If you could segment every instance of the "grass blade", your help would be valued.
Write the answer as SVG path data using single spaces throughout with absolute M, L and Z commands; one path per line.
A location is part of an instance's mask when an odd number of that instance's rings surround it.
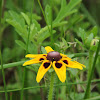
M 100 39 L 98 45 L 98 46 L 94 60 L 92 67 L 91 72 L 88 79 L 87 87 L 85 93 L 84 99 L 88 98 L 90 90 L 91 81 L 92 77 L 95 67 L 96 62 L 100 48 Z
M 3 63 L 1 51 L 0 49 L 0 54 L 1 62 L 1 66 L 3 78 L 4 85 L 5 95 L 6 100 L 8 100 L 7 87 L 6 86 L 5 75 L 3 65 Z
M 26 67 L 24 67 L 23 78 L 22 85 L 21 96 L 21 100 L 23 100 L 24 92 L 24 86 L 25 88 L 28 84 L 27 80 L 28 74 L 27 76 L 27 71 Z M 32 10 L 33 6 L 32 4 L 31 13 L 30 24 L 27 26 L 29 26 L 28 31 L 28 35 L 26 47 L 26 55 L 28 52 L 29 41 L 30 33 L 30 29 L 32 21 L 32 12 L 33 8 Z M 25 91 L 25 99 L 28 100 L 28 93 L 29 92 Z
M 2 0 L 0 0 L 0 23 L 1 25 L 1 21 L 2 13 Z

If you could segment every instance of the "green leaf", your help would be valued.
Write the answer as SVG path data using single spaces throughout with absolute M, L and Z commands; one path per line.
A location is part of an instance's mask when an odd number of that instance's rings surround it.
M 84 46 L 79 40 L 75 38 L 75 40 L 80 46 L 84 48 Z
M 61 8 L 55 20 L 54 19 L 54 23 L 60 22 L 62 19 L 71 14 L 75 12 L 77 10 L 73 10 L 74 7 L 82 1 L 80 0 L 71 0 L 66 7 L 64 3 L 65 3 L 65 0 L 62 0 L 62 6 L 63 6 L 65 7 L 61 7 Z
M 88 99 L 84 99 L 87 100 L 99 100 L 100 99 L 100 95 L 98 96 L 92 97 Z
M 47 54 L 47 53 L 44 47 L 42 46 L 41 45 L 41 50 L 43 54 Z
M 95 38 L 97 36 L 98 28 L 97 26 L 94 26 L 90 32 L 91 34 L 92 32 Z
M 34 40 L 32 39 L 37 35 L 38 31 L 40 31 L 41 28 L 39 23 L 35 20 L 34 19 L 30 27 L 30 40 Z
M 63 21 L 58 23 L 53 23 L 53 28 L 58 27 L 64 25 L 68 23 L 67 21 Z
M 52 19 L 51 14 L 51 7 L 48 5 L 46 5 L 45 12 L 46 18 L 46 22 L 47 20 L 48 25 L 51 25 L 51 17 Z
M 79 35 L 81 38 L 83 42 L 84 43 L 85 43 L 86 35 L 86 33 L 84 29 L 80 28 L 79 29 Z
M 82 100 L 84 96 L 84 93 L 77 93 L 71 92 L 69 96 L 70 96 L 71 100 Z
M 29 15 L 24 14 L 26 13 L 21 12 L 21 13 L 25 20 L 28 25 L 30 25 L 30 20 L 28 16 Z
M 9 19 L 5 20 L 16 29 L 20 36 L 21 35 L 23 37 L 27 37 L 27 32 L 26 28 L 21 26 L 20 23 L 19 23 L 16 21 Z
M 37 32 L 39 34 L 35 34 L 35 35 L 34 39 L 38 39 L 38 42 L 41 42 L 50 36 L 50 34 L 49 30 L 51 27 L 51 25 L 47 26 L 46 26 Z M 56 23 L 53 24 L 53 28 L 67 24 L 67 21 L 64 21 Z M 55 33 L 55 31 L 52 32 Z M 49 29 L 48 30 L 48 28 L 49 28 Z
M 93 33 L 91 34 L 86 38 L 85 42 L 85 46 L 88 48 L 90 48 L 91 42 L 93 38 Z
M 70 68 L 70 71 L 73 76 L 76 77 L 78 73 L 78 69 L 76 69 Z
M 23 42 L 19 40 L 15 40 L 16 43 L 25 50 L 26 50 L 26 46 Z
M 29 53 L 33 54 L 37 54 L 38 48 L 37 44 L 33 43 L 34 42 L 29 41 L 28 50 Z
M 10 10 L 9 12 L 8 10 L 9 16 L 11 18 L 7 18 L 13 20 L 18 23 L 20 23 L 20 24 L 23 28 L 25 24 L 25 21 L 22 16 L 19 16 L 21 15 L 16 13 L 16 12 Z
M 32 21 L 33 19 L 37 20 L 41 20 L 41 17 L 34 13 L 34 15 L 32 12 L 32 14 L 29 12 L 27 12 L 27 14 L 29 17 L 30 19 L 32 16 Z
M 65 8 L 67 4 L 66 0 L 62 0 L 61 5 L 61 9 Z
M 34 19 L 32 20 L 32 24 L 33 22 L 38 31 L 40 31 L 41 27 L 39 23 Z
M 50 36 L 50 32 L 48 31 L 44 31 L 44 33 L 43 33 L 39 35 L 38 34 L 37 40 L 38 38 L 38 43 L 40 43 L 41 44 L 44 40 Z M 57 31 L 53 30 L 53 34 Z
M 34 67 L 31 65 L 32 66 L 27 66 L 25 67 L 33 71 L 37 72 L 39 71 L 35 69 L 36 63 Z
M 24 38 L 27 38 L 27 26 L 25 25 L 25 21 L 23 17 L 19 14 L 16 13 L 16 12 L 9 10 L 11 11 L 8 11 L 7 17 L 6 21 L 16 29 L 16 31 L 20 34 L 18 35 L 22 35 L 20 36 L 25 40 Z

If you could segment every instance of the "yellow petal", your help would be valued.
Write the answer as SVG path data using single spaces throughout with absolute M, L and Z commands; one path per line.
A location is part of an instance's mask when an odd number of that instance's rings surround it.
M 46 56 L 48 54 L 28 54 L 24 57 L 35 58 L 41 56 Z
M 47 60 L 43 61 L 43 62 L 39 68 L 36 79 L 37 82 L 41 82 L 40 81 L 48 70 L 50 69 L 52 61 L 51 63 L 49 60 Z
M 63 57 L 61 58 L 68 58 L 66 59 L 70 60 L 72 59 L 68 57 L 68 56 L 61 53 L 59 54 Z
M 55 51 L 49 46 L 46 46 L 45 48 L 47 53 L 52 52 L 50 51 Z
M 86 66 L 76 61 L 73 61 L 76 63 L 84 67 L 85 69 L 86 67 Z
M 85 67 L 85 65 L 81 64 L 78 62 L 77 61 L 72 61 L 67 58 L 62 58 L 61 60 L 66 64 L 66 66 L 71 68 L 77 68 L 81 70 L 83 69 L 83 67 Z M 82 66 L 84 66 L 82 67 Z
M 40 61 L 36 61 L 33 59 L 28 61 L 27 61 L 22 65 L 24 66 L 37 63 L 42 62 Z
M 25 62 L 23 65 L 24 66 L 37 63 L 42 62 L 44 60 L 46 60 L 46 56 L 41 56 L 36 58 Z
M 55 71 L 58 76 L 58 77 L 61 82 L 65 82 L 66 78 L 66 68 L 65 64 L 61 61 L 56 61 L 58 62 L 54 61 L 53 63 L 53 67 Z

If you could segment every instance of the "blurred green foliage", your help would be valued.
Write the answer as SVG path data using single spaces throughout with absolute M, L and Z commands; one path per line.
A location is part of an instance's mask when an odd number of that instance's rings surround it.
M 83 64 L 86 65 L 86 70 L 85 68 L 82 72 L 76 69 L 67 69 L 67 76 L 66 83 L 65 81 L 66 86 L 63 86 L 55 87 L 53 97 L 56 100 L 68 100 L 78 100 L 83 99 L 86 86 L 84 84 L 68 85 L 67 87 L 67 83 L 73 83 L 83 81 L 87 81 L 88 77 L 89 68 L 93 62 L 88 61 L 92 61 L 89 54 L 92 52 L 92 58 L 94 58 L 100 36 L 100 32 L 99 34 L 100 27 L 99 25 L 100 19 L 98 19 L 99 13 L 99 6 L 97 11 L 94 3 L 93 5 L 93 1 L 86 1 L 82 2 L 81 0 L 42 0 L 40 1 L 43 9 L 42 13 L 41 8 L 37 0 L 14 0 L 16 1 L 10 0 L 3 0 L 3 2 L 1 6 L 0 4 L 0 8 L 2 8 L 2 13 L 0 19 L 1 20 L 0 27 L 0 48 L 2 49 L 3 63 L 4 64 L 16 62 L 20 61 L 24 61 L 25 52 L 27 47 L 27 41 L 28 35 L 30 32 L 29 38 L 28 49 L 28 53 L 35 54 L 40 53 L 44 53 L 46 52 L 44 48 L 45 46 L 50 45 L 52 46 L 54 50 L 64 53 L 70 57 L 71 57 Z M 15 66 L 12 68 L 6 68 L 5 71 L 5 79 L 7 84 L 7 88 L 8 90 L 21 89 L 22 85 L 23 68 L 22 65 L 18 65 L 20 66 Z M 36 82 L 36 74 L 40 65 L 41 64 L 35 64 L 33 65 L 27 66 L 27 83 L 28 81 L 27 87 L 38 86 L 40 85 Z M 33 100 L 33 98 L 36 100 L 41 100 L 41 97 L 39 93 L 40 91 L 39 87 L 34 89 L 28 89 L 27 95 L 29 100 Z M 45 99 L 47 98 L 49 85 L 50 81 L 50 72 L 51 71 L 47 72 L 42 81 L 42 85 L 46 85 L 43 89 Z M 95 84 L 91 84 L 91 94 L 90 98 L 99 98 L 100 100 L 100 97 L 98 97 L 100 91 L 100 87 L 99 84 L 93 83 Z M 96 67 L 95 71 L 93 75 L 93 79 L 99 79 L 100 75 L 100 54 L 99 54 L 96 65 Z M 8 92 L 9 100 L 16 100 L 20 99 L 20 91 L 15 91 L 13 92 Z M 3 87 L 3 82 L 1 70 L 0 71 L 0 91 L 4 90 Z M 61 84 L 56 75 L 55 76 L 55 83 L 53 84 Z M 0 93 L 0 100 L 5 100 L 4 93 Z M 87 4 L 87 2 L 91 2 L 86 7 L 81 5 L 83 5 L 84 4 L 82 3 Z M 90 14 L 86 8 L 87 7 L 92 13 L 91 12 Z M 95 0 L 98 1 L 95 3 L 100 4 L 99 0 Z M 53 37 L 53 41 L 51 41 L 51 37 Z M 24 94 L 24 100 L 26 96 Z M 52 6 L 51 8 L 51 4 L 52 2 Z M 94 24 L 93 22 L 95 22 L 95 26 Z M 96 11 L 96 16 L 95 14 Z M 90 16 L 93 15 L 95 16 Z M 94 19 L 97 18 L 96 20 Z M 52 30 L 52 35 L 51 33 Z M 95 100 L 97 99 L 92 99 Z

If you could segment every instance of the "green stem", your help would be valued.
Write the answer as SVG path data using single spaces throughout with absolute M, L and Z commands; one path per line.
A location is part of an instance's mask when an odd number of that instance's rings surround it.
M 84 99 L 88 98 L 88 96 L 90 92 L 90 88 L 92 76 L 94 71 L 96 62 L 100 48 L 100 39 L 99 41 L 96 53 L 92 67 L 91 72 L 88 79 L 87 87 L 85 93 Z
M 51 79 L 49 91 L 48 100 L 52 100 L 53 90 L 54 78 L 54 73 L 56 72 L 52 72 L 51 75 Z
M 89 77 L 91 73 L 92 66 L 93 62 L 92 64 L 93 60 L 93 56 L 94 52 L 90 50 L 89 53 L 89 64 L 88 73 L 88 77 L 87 75 L 89 81 Z M 90 96 L 90 94 L 91 90 L 89 86 L 89 88 L 88 92 L 89 90 L 88 95 L 88 99 Z
M 24 86 L 25 88 L 28 84 L 27 80 L 28 76 L 28 71 L 27 73 L 26 67 L 24 67 L 23 80 L 22 85 L 21 96 L 21 100 L 23 100 L 23 96 L 24 92 L 23 89 L 24 91 Z M 32 12 L 33 8 L 33 2 L 31 6 L 32 6 L 31 9 L 31 11 L 30 24 L 28 27 L 29 27 L 28 30 L 28 35 L 26 47 L 26 55 L 28 52 L 29 41 L 30 33 L 30 29 L 32 21 Z M 28 93 L 29 92 L 25 91 L 25 99 L 28 100 Z
M 26 67 L 24 67 L 24 72 L 23 72 L 22 91 L 21 91 L 21 100 L 23 100 L 23 94 L 24 94 L 24 91 L 23 90 L 24 90 L 24 87 L 26 87 L 28 83 L 27 83 L 27 70 L 26 70 Z M 28 30 L 29 32 L 28 32 L 28 39 L 27 38 L 26 55 L 28 51 L 29 37 L 30 36 L 30 27 L 29 27 L 29 30 Z M 27 95 L 25 95 L 26 98 L 25 99 L 27 100 L 28 98 Z M 27 94 L 25 93 L 25 94 Z M 27 92 L 27 91 L 26 91 Z
M 52 0 L 50 0 L 51 12 L 51 17 L 50 15 L 51 19 L 51 33 L 50 31 L 51 35 L 51 45 L 52 47 L 54 43 L 53 36 L 53 30 L 52 19 L 53 21 L 52 16 L 53 18 L 52 13 Z
M 89 76 L 91 72 L 92 64 L 93 60 L 93 56 L 94 52 L 90 50 L 89 53 L 89 63 L 88 76 L 89 79 Z
M 56 87 L 60 86 L 58 87 L 63 86 L 67 86 L 68 87 L 70 85 L 85 84 L 87 84 L 87 81 L 84 81 L 80 82 L 69 83 L 65 84 L 67 83 L 64 84 L 60 83 L 62 84 L 57 84 L 53 86 Z M 24 90 L 34 89 L 41 88 L 45 88 L 47 86 L 43 85 L 42 86 L 38 86 L 28 87 L 24 88 Z M 6 91 L 8 92 L 20 91 L 22 89 L 20 88 L 16 89 L 12 89 Z M 98 82 L 99 84 L 100 80 L 100 79 L 94 79 L 96 80 L 91 80 L 91 84 L 92 83 Z M 0 93 L 6 92 L 3 90 L 1 90 Z M 15 88 L 17 88 L 16 86 Z
M 43 15 L 46 23 L 47 25 L 47 27 L 50 33 L 51 33 L 50 30 L 49 25 L 48 25 L 46 17 L 41 4 L 40 1 L 41 0 L 38 0 L 39 5 L 41 9 Z
M 5 75 L 3 66 L 3 62 L 1 53 L 1 49 L 0 51 L 0 55 L 1 61 L 1 66 L 3 78 L 4 88 L 5 92 L 5 96 L 6 100 L 8 100 L 7 87 L 6 86 Z
M 24 91 L 24 87 L 26 87 L 28 83 L 27 82 L 27 76 L 28 78 L 27 73 L 26 67 L 24 67 L 23 79 L 22 84 L 21 96 L 21 100 L 23 100 L 23 96 L 24 92 L 23 89 Z M 26 55 L 28 53 L 28 49 L 29 41 L 30 31 L 30 27 L 32 20 L 32 10 L 31 13 L 31 19 L 30 17 L 31 20 L 28 31 L 28 35 L 26 47 Z M 26 90 L 25 93 L 25 99 L 28 100 L 28 98 L 27 94 L 28 94 Z M 33 7 L 32 6 L 32 8 L 33 8 Z
M 42 6 L 40 2 L 40 0 L 38 0 L 38 2 L 40 7 L 45 20 L 46 21 L 45 13 L 44 12 Z
M 17 62 L 16 62 L 5 64 L 3 66 L 4 69 L 13 67 L 21 65 L 26 61 L 19 61 Z M 2 69 L 1 66 L 0 64 L 0 69 Z
M 1 21 L 2 13 L 2 0 L 0 0 L 0 23 L 1 25 Z
M 26 73 L 26 67 L 24 67 L 23 78 L 22 84 L 21 95 L 21 100 L 23 100 L 24 90 L 25 83 Z

